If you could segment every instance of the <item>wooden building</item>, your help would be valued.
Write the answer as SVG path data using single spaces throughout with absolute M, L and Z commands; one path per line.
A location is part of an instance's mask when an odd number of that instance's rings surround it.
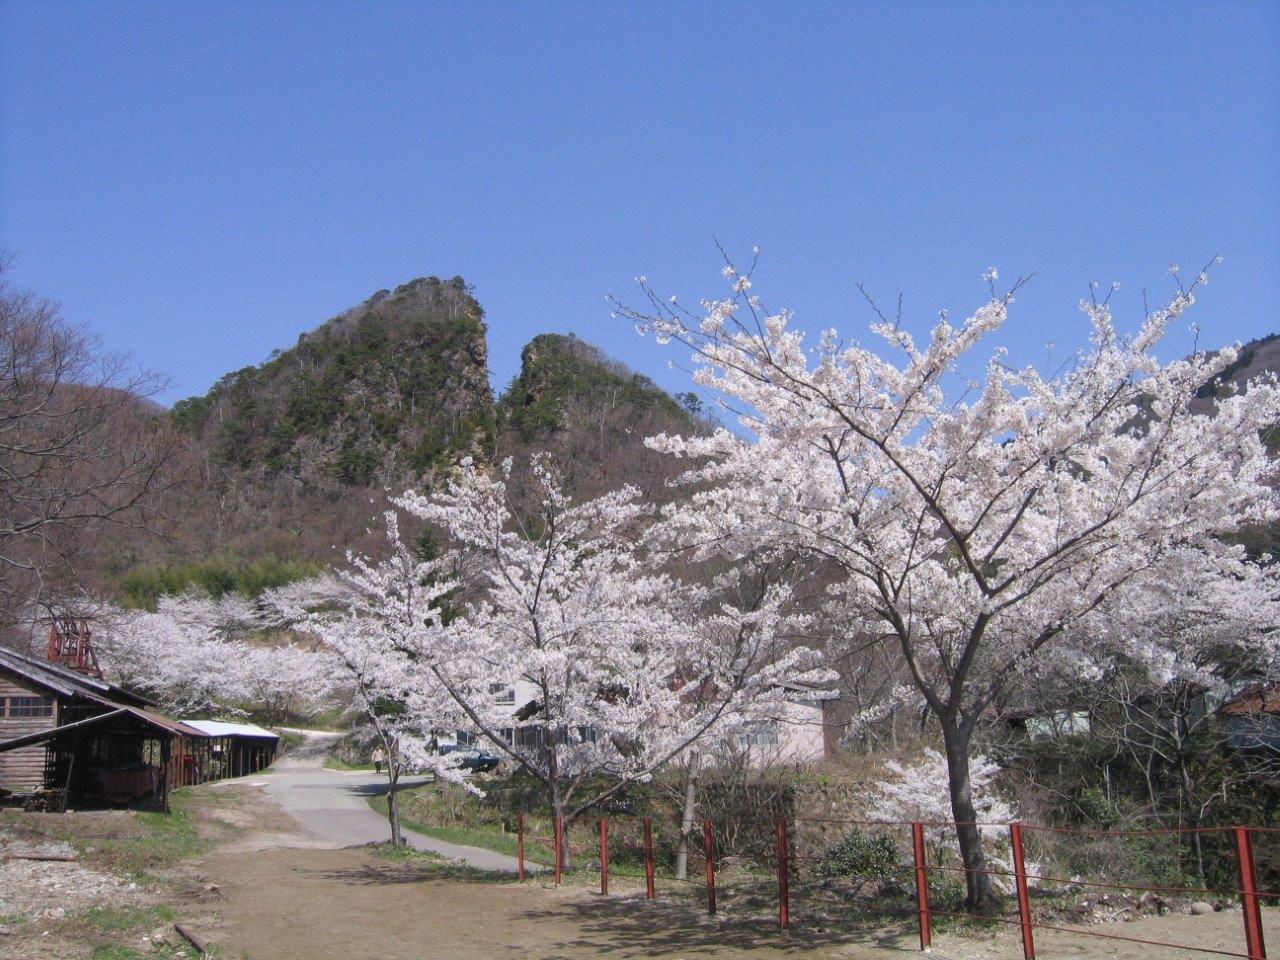
M 275 760 L 279 739 L 277 735 L 257 725 L 242 722 L 217 720 L 182 720 L 182 726 L 196 730 L 204 738 L 194 743 L 195 773 L 198 782 L 254 774 L 270 765 Z
M 69 621 L 53 626 L 45 660 L 0 647 L 0 799 L 7 794 L 21 795 L 29 809 L 63 810 L 80 806 L 110 806 L 145 801 L 167 810 L 171 788 L 257 772 L 275 760 L 278 736 L 252 724 L 217 721 L 176 721 L 155 712 L 153 702 L 103 680 L 84 621 Z
M 91 675 L 45 660 L 0 647 L 0 744 L 100 716 L 122 707 L 145 709 L 153 706 L 148 700 Z M 13 792 L 23 792 L 41 787 L 46 781 L 47 752 L 42 739 L 0 752 L 0 787 Z

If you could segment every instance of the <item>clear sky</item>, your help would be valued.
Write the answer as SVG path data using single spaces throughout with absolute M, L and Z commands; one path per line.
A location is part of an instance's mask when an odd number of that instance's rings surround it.
M 1122 282 L 1117 310 L 1130 325 L 1141 315 L 1141 289 L 1166 293 L 1171 261 L 1191 270 L 1220 252 L 1225 257 L 1193 318 L 1211 345 L 1280 331 L 1280 3 L 508 3 L 0 3 L 0 243 L 16 257 L 13 279 L 61 301 L 67 315 L 174 380 L 166 401 L 203 391 L 224 372 L 252 363 L 370 293 L 420 275 L 465 276 L 487 310 L 495 385 L 502 387 L 517 370 L 520 347 L 538 331 L 574 331 L 674 389 L 688 387 L 665 351 L 610 318 L 605 293 L 633 296 L 635 274 L 688 302 L 723 290 L 714 236 L 744 260 L 756 243 L 764 251 L 755 293 L 795 309 L 802 324 L 864 338 L 868 316 L 853 285 L 862 280 L 889 303 L 905 293 L 909 327 L 923 330 L 942 307 L 964 315 L 983 299 L 982 270 L 1036 274 L 1000 339 L 1026 361 L 1079 342 L 1086 330 L 1074 305 L 1090 280 Z M 1172 356 L 1191 343 L 1185 332 L 1164 348 Z

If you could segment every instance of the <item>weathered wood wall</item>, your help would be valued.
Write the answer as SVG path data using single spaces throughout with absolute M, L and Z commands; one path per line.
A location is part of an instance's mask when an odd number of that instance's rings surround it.
M 0 786 L 12 790 L 25 791 L 40 787 L 44 778 L 45 746 L 41 744 L 0 753 Z M 57 725 L 57 705 L 55 700 L 53 717 L 10 717 L 0 716 L 0 741 L 6 740 L 52 728 Z M 44 691 L 25 686 L 9 676 L 0 673 L 0 698 L 13 697 L 45 696 Z

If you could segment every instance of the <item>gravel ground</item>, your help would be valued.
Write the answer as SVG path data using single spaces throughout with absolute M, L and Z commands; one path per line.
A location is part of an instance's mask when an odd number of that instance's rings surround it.
M 143 895 L 136 884 L 125 879 L 75 862 L 23 860 L 21 854 L 74 855 L 74 849 L 66 844 L 32 846 L 9 842 L 0 836 L 0 917 L 9 917 L 20 914 L 55 920 L 97 906 L 134 904 L 142 901 Z

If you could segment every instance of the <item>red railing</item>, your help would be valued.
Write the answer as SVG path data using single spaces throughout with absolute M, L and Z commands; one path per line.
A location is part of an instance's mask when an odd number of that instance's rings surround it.
M 976 868 L 929 861 L 928 831 L 954 833 L 957 823 L 942 821 L 883 821 L 825 818 L 780 818 L 773 824 L 773 857 L 775 861 L 779 930 L 787 931 L 793 918 L 793 899 L 849 906 L 849 902 L 794 892 L 793 885 L 805 862 L 820 860 L 818 855 L 801 856 L 795 851 L 797 825 L 836 825 L 894 831 L 911 853 L 910 875 L 914 885 L 914 913 L 922 952 L 932 948 L 934 918 L 941 917 L 1008 924 L 1019 930 L 1023 960 L 1035 960 L 1035 933 L 1040 930 L 1250 960 L 1266 960 L 1261 903 L 1266 898 L 1280 898 L 1280 891 L 1258 889 L 1253 834 L 1280 837 L 1280 828 L 1222 827 L 1158 830 L 1116 830 L 1072 829 L 1014 822 L 959 824 L 983 829 L 1007 831 L 1010 869 Z M 1036 918 L 1031 891 L 1033 882 L 1150 894 L 1229 897 L 1240 901 L 1244 936 L 1243 951 L 1105 932 L 1081 925 L 1065 926 Z M 1230 840 L 1238 885 L 1230 889 L 1121 882 L 1117 880 L 1070 878 L 1043 871 L 1031 872 L 1026 850 L 1027 836 L 1043 834 L 1101 839 L 1219 835 Z M 528 837 L 523 813 L 516 818 L 518 879 L 526 879 L 526 849 L 529 842 L 548 845 L 557 886 L 563 879 L 561 851 L 584 852 L 595 846 L 601 895 L 610 895 L 610 851 L 629 850 L 642 856 L 646 900 L 657 896 L 653 821 L 640 817 L 641 843 L 626 844 L 611 838 L 609 818 L 596 820 L 593 845 L 570 842 L 563 818 L 554 818 L 552 838 Z M 931 903 L 931 877 L 940 875 L 983 875 L 1011 882 L 1016 915 L 983 914 L 941 909 Z M 717 836 L 712 820 L 703 820 L 701 833 L 706 910 L 711 914 L 717 913 Z

